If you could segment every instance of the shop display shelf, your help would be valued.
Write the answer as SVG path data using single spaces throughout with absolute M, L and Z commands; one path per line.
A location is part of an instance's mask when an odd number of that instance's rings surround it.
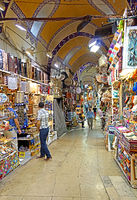
M 35 138 L 39 136 L 39 133 L 38 133 L 35 135 L 31 134 L 33 138 Z
M 29 141 L 33 140 L 32 136 L 31 138 L 22 138 L 24 137 L 20 138 L 22 137 L 18 138 L 18 141 Z
M 5 120 L 9 118 L 10 117 L 6 116 L 4 117 L 0 117 L 0 121 L 1 121 Z
M 31 147 L 34 148 L 39 145 L 40 145 L 40 142 L 38 142 L 34 144 L 35 145 Z
M 0 84 L 0 87 L 8 87 L 8 85 L 2 84 Z
M 5 142 L 1 143 L 0 144 L 0 145 L 4 145 L 9 143 L 13 141 L 15 139 L 10 139 Z
M 31 156 L 30 158 L 22 159 L 19 158 L 20 165 L 23 165 L 30 161 L 32 158 Z
M 125 177 L 129 184 L 130 184 L 130 181 L 128 176 L 124 170 L 123 169 L 119 161 L 119 159 L 118 161 L 115 157 L 115 160 L 119 167 L 123 173 Z
M 37 81 L 33 79 L 28 78 L 21 75 L 17 74 L 16 73 L 7 71 L 0 69 L 0 72 L 2 72 L 10 75 L 13 74 L 25 80 L 28 80 L 34 82 L 38 84 L 47 86 L 48 84 Z

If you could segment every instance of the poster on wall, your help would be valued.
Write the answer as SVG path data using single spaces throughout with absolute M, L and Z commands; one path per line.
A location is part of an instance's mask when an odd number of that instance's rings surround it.
M 124 52 L 123 57 L 126 59 L 123 59 L 123 69 L 136 69 L 137 67 L 137 26 L 129 26 L 131 27 L 127 27 L 124 40 Z

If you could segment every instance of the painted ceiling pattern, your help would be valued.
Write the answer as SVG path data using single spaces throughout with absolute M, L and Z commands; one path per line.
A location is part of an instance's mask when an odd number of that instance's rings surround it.
M 106 23 L 106 19 L 93 19 L 82 31 L 78 33 L 76 29 L 80 21 L 70 21 L 66 20 L 62 21 L 44 21 L 46 22 L 34 21 L 35 22 L 27 21 L 26 23 L 27 29 L 26 36 L 25 40 L 30 40 L 32 44 L 38 45 L 39 42 L 44 46 L 46 51 L 52 52 L 53 57 L 45 60 L 45 66 L 49 66 L 48 67 L 50 71 L 50 66 L 54 66 L 55 58 L 60 60 L 63 64 L 71 68 L 74 73 L 75 71 L 86 63 L 91 62 L 92 58 L 96 56 L 98 59 L 99 55 L 96 54 L 92 55 L 88 51 L 88 41 L 92 38 L 97 27 L 101 27 L 102 23 Z M 126 0 L 65 0 L 13 0 L 9 7 L 15 15 L 20 18 L 25 17 L 33 17 L 37 18 L 42 17 L 77 17 L 89 15 L 109 15 L 122 14 L 126 5 Z M 106 54 L 110 42 L 106 40 L 102 41 L 102 52 Z M 80 62 L 84 56 L 84 63 Z M 75 69 L 75 63 L 78 63 L 77 67 Z M 95 58 L 93 62 L 97 60 Z

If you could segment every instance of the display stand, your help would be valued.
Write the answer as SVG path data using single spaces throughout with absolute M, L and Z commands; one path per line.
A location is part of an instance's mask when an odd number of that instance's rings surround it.
M 122 129 L 126 132 L 127 137 L 125 137 L 124 133 L 123 133 L 117 129 L 121 128 L 122 127 L 117 127 L 119 128 L 113 128 L 114 133 L 117 141 L 115 147 L 115 157 L 114 155 L 115 160 L 123 173 L 125 176 L 127 180 L 131 185 L 133 188 L 137 188 L 137 183 L 136 164 L 135 164 L 137 161 L 137 140 L 131 140 L 127 139 L 131 133 L 126 127 L 123 127 Z
M 46 73 L 34 62 L 32 64 L 31 60 L 26 60 L 26 63 L 20 59 L 2 51 L 2 56 L 4 56 L 4 59 L 1 58 L 0 81 L 0 180 L 9 173 L 19 165 L 25 164 L 37 154 L 39 153 L 40 149 L 40 145 L 39 132 L 36 127 L 38 107 L 39 102 L 44 102 L 44 104 L 48 105 L 47 109 L 49 113 L 49 123 L 50 129 L 49 136 L 46 142 L 49 144 L 57 139 L 57 134 L 54 130 L 53 123 L 53 100 L 52 91 L 48 85 L 48 77 Z M 13 118 L 13 122 L 11 128 L 9 125 L 9 120 L 11 116 Z M 6 112 L 10 109 L 7 109 L 9 106 L 8 102 L 10 102 L 10 106 L 14 109 L 8 112 Z M 2 99 L 4 99 L 5 104 L 1 103 Z M 9 132 L 15 129 L 15 132 Z M 7 60 L 13 61 L 8 63 Z M 16 116 L 16 124 L 14 120 Z M 19 126 L 17 125 L 19 121 Z M 6 129 L 6 134 L 4 133 Z M 12 136 L 15 135 L 15 137 Z
M 17 144 L 17 137 L 15 138 L 12 137 L 9 130 L 11 129 L 11 128 L 7 122 L 4 120 L 7 120 L 10 116 L 11 117 L 9 113 L 6 111 L 2 110 L 1 112 L 2 112 L 1 114 L 6 115 L 2 117 L 0 119 L 0 180 L 10 173 L 12 171 L 19 166 L 19 163 L 17 147 L 15 150 L 15 145 L 13 144 Z M 9 114 L 9 116 L 5 116 L 7 115 Z M 0 105 L 3 106 L 5 105 Z
M 1 150 L 0 157 L 0 180 L 2 179 L 16 168 L 19 166 L 19 162 L 18 155 L 17 151 L 13 150 L 13 149 L 6 146 L 0 146 L 0 152 Z M 3 152 L 3 156 L 2 154 Z

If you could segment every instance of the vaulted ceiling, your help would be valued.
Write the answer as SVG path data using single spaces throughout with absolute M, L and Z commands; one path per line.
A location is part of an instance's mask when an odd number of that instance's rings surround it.
M 81 32 L 77 33 L 77 27 L 80 21 L 63 20 L 64 21 L 47 21 L 43 22 L 37 21 L 28 21 L 24 23 L 27 28 L 27 32 L 23 32 L 19 30 L 15 27 L 15 22 L 4 22 L 5 30 L 6 34 L 8 34 L 14 44 L 20 49 L 26 49 L 32 46 L 35 48 L 35 59 L 42 65 L 46 67 L 49 66 L 54 66 L 54 62 L 58 60 L 64 65 L 69 67 L 74 73 L 78 69 L 85 64 L 89 62 L 96 64 L 101 54 L 107 52 L 107 48 L 110 44 L 110 40 L 103 40 L 102 43 L 101 51 L 97 53 L 93 53 L 89 52 L 88 45 L 89 41 L 92 37 L 97 27 L 100 27 L 102 23 L 106 23 L 106 19 L 93 19 Z M 6 13 L 6 17 L 16 17 L 23 18 L 28 17 L 33 17 L 37 18 L 42 17 L 79 17 L 89 15 L 115 15 L 117 14 L 122 15 L 127 4 L 127 0 L 16 0 L 14 1 L 11 0 Z M 53 58 L 49 58 L 46 56 L 46 52 L 52 52 Z M 24 38 L 25 40 L 21 39 Z

